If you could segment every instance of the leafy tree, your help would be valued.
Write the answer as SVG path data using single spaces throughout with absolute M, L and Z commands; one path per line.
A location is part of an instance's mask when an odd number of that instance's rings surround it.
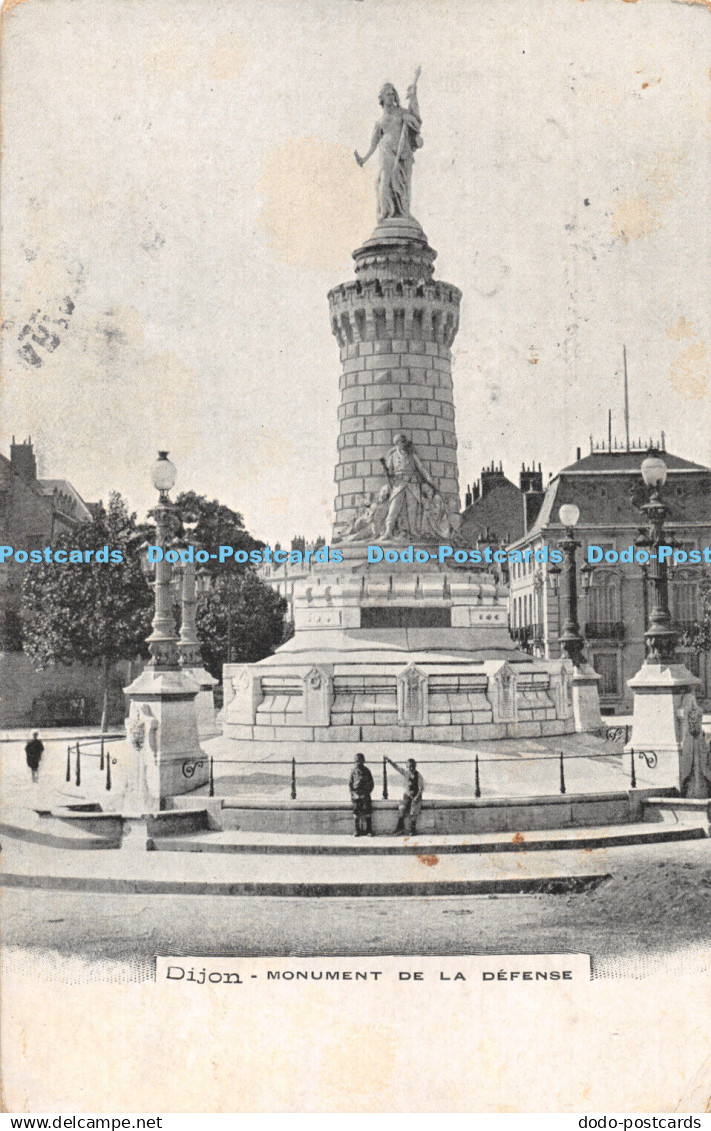
M 221 679 L 223 664 L 228 661 L 228 644 L 233 662 L 255 662 L 272 653 L 291 634 L 285 620 L 288 604 L 273 588 L 262 581 L 252 569 L 245 569 L 242 574 L 228 573 L 216 576 L 209 590 L 198 597 L 197 626 L 205 666 L 216 678 Z
M 197 549 L 203 549 L 215 554 L 220 545 L 230 545 L 236 551 L 243 550 L 247 552 L 262 548 L 264 543 L 255 539 L 245 530 L 243 516 L 214 500 L 210 500 L 189 490 L 178 495 L 173 506 L 181 528 L 184 522 L 197 522 L 195 530 L 190 533 L 189 540 Z M 217 561 L 210 561 L 200 568 L 212 575 L 243 574 L 248 563 L 235 562 L 234 556 L 221 563 Z
M 134 514 L 129 513 L 126 502 L 115 492 L 110 494 L 108 511 L 99 503 L 91 519 L 73 531 L 61 534 L 52 543 L 52 550 L 100 550 L 105 546 L 124 555 L 121 563 L 79 562 L 64 564 L 44 563 L 28 566 L 23 582 L 22 611 L 24 649 L 38 668 L 76 662 L 101 666 L 103 701 L 101 727 L 106 730 L 110 671 L 115 662 L 147 654 L 145 639 L 150 632 L 154 597 L 143 573 L 136 549 L 141 539 Z

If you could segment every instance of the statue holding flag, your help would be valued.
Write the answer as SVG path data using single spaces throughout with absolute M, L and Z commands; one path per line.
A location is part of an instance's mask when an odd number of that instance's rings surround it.
M 420 132 L 421 120 L 417 98 L 417 83 L 420 73 L 418 66 L 412 85 L 407 90 L 408 108 L 401 107 L 396 87 L 387 82 L 381 89 L 378 99 L 384 113 L 375 126 L 369 151 L 362 157 L 355 151 L 356 160 L 361 167 L 379 148 L 380 166 L 376 187 L 378 223 L 396 217 L 410 218 L 411 181 L 415 150 L 423 145 Z

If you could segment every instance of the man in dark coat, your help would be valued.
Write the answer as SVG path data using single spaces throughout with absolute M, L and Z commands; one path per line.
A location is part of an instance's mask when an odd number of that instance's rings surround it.
M 363 753 L 358 753 L 355 760 L 355 764 L 349 779 L 349 785 L 355 824 L 354 836 L 368 835 L 373 837 L 372 824 L 372 802 L 371 797 L 374 787 L 374 782 L 372 774 L 365 764 L 365 759 Z
M 44 744 L 38 739 L 38 732 L 33 732 L 33 738 L 26 744 L 25 751 L 27 764 L 31 771 L 32 775 L 32 781 L 36 783 L 38 779 L 38 772 L 40 763 L 44 749 Z

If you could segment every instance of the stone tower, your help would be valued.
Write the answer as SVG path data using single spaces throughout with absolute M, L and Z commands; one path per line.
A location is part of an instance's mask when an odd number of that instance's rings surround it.
M 372 493 L 385 484 L 382 459 L 387 456 L 397 432 L 405 432 L 452 515 L 458 513 L 460 508 L 450 350 L 459 325 L 460 289 L 433 279 L 435 253 L 414 220 L 406 226 L 392 223 L 379 226 L 372 237 L 354 253 L 356 279 L 334 288 L 328 295 L 332 330 L 339 344 L 341 361 L 338 454 L 335 476 L 337 486 L 333 535 L 338 537 Z
M 377 225 L 373 234 L 354 254 L 355 278 L 333 289 L 328 296 L 331 326 L 339 344 L 342 367 L 333 541 L 339 554 L 294 584 L 294 636 L 272 655 L 254 664 L 225 665 L 225 733 L 235 741 L 337 743 L 382 742 L 460 742 L 567 733 L 573 729 L 570 675 L 564 661 L 543 662 L 518 651 L 508 631 L 507 589 L 483 567 L 467 565 L 467 554 L 450 564 L 433 551 L 438 543 L 453 552 L 460 508 L 450 350 L 458 328 L 461 293 L 455 286 L 433 280 L 435 253 L 409 208 L 413 155 L 421 144 L 416 82 L 408 90 L 408 108 L 401 107 L 395 88 L 386 83 L 378 97 L 383 110 L 367 155 L 355 157 L 360 166 L 378 150 L 381 164 L 376 185 Z M 419 545 L 417 565 L 397 554 L 411 552 Z M 380 559 L 369 557 L 369 542 L 382 550 Z

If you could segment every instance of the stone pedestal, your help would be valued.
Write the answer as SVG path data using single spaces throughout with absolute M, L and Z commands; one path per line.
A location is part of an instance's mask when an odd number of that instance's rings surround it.
M 183 668 L 185 673 L 197 683 L 199 688 L 195 703 L 197 719 L 198 736 L 201 741 L 213 738 L 220 734 L 221 730 L 217 723 L 214 699 L 214 688 L 218 681 L 202 666 Z
M 133 760 L 121 809 L 127 815 L 141 815 L 159 808 L 162 800 L 167 797 L 188 792 L 207 782 L 209 775 L 209 761 L 199 743 L 196 707 L 199 684 L 184 671 L 177 669 L 162 669 L 148 666 L 124 692 L 131 702 L 125 728 Z
M 600 711 L 599 690 L 600 677 L 589 664 L 585 663 L 573 669 L 570 679 L 572 690 L 572 701 L 576 732 L 597 733 L 605 727 Z
M 683 736 L 682 706 L 685 696 L 696 691 L 700 681 L 681 663 L 661 663 L 645 662 L 639 672 L 627 683 L 634 693 L 632 734 L 626 750 L 653 752 L 657 762 L 650 767 L 647 776 L 653 777 L 655 785 L 680 787 L 679 758 Z

